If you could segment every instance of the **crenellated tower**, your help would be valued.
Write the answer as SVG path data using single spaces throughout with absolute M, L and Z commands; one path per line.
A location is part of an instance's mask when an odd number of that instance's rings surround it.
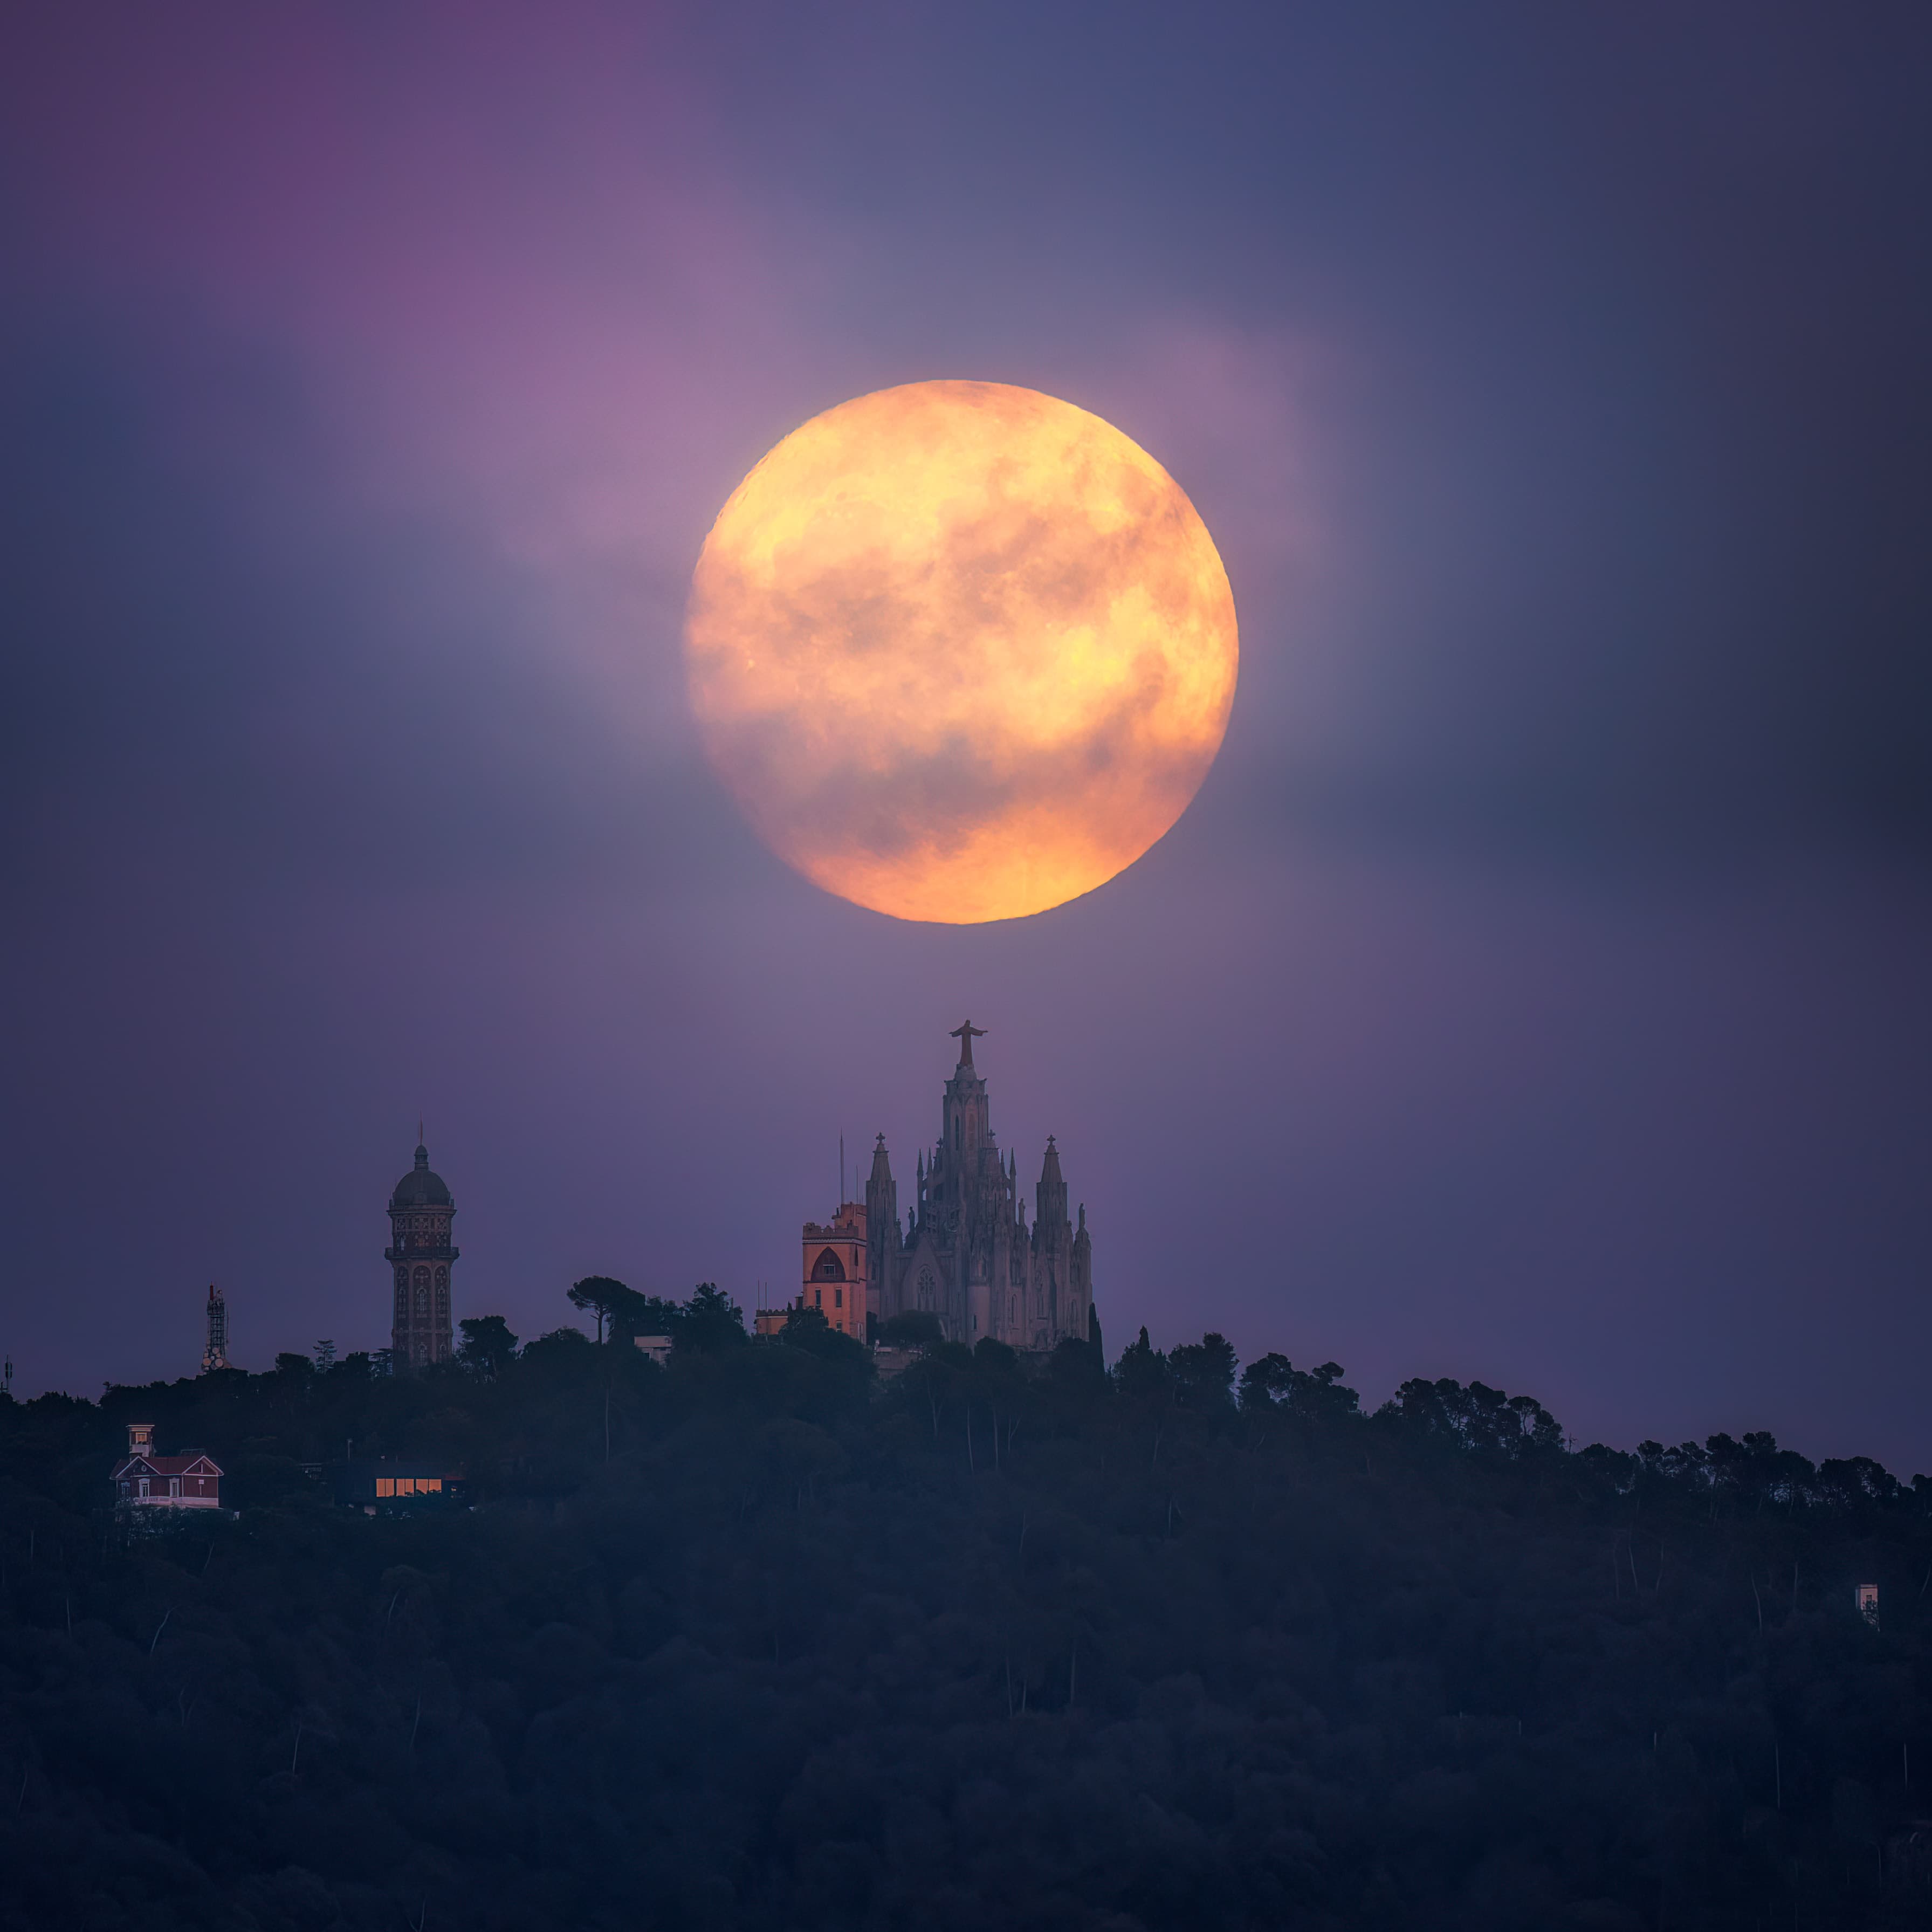
M 862 1341 L 866 1339 L 870 1308 L 868 1211 L 860 1203 L 844 1202 L 827 1223 L 807 1222 L 802 1224 L 803 1262 L 802 1287 L 797 1306 L 815 1308 L 832 1328 Z

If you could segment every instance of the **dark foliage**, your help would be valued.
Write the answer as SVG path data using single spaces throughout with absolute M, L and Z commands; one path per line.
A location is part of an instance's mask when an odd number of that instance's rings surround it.
M 938 1344 L 944 1336 L 938 1317 L 930 1311 L 916 1310 L 904 1311 L 886 1318 L 879 1324 L 877 1340 L 887 1346 L 922 1348 Z
M 935 1345 L 888 1384 L 851 1340 L 795 1316 L 779 1342 L 753 1345 L 716 1290 L 650 1311 L 678 1341 L 668 1366 L 563 1328 L 518 1351 L 501 1322 L 468 1322 L 460 1363 L 408 1381 L 350 1358 L 0 1408 L 0 1926 L 332 1932 L 332 1928 L 1723 1928 L 1921 1926 L 1932 1919 L 1932 1540 L 1926 1492 L 1860 1458 L 1816 1467 L 1764 1436 L 1571 1453 L 1540 1405 L 1478 1384 L 1414 1382 L 1366 1416 L 1334 1364 L 1237 1364 L 1218 1336 L 1162 1355 L 1142 1334 L 1110 1376 L 1084 1342 L 1030 1364 L 999 1347 Z M 132 1419 L 221 1459 L 238 1514 L 142 1535 L 115 1523 L 104 1478 Z M 375 1520 L 334 1508 L 307 1466 L 343 1455 L 431 1456 L 464 1465 L 476 1508 Z M 1859 1582 L 1879 1585 L 1882 1629 L 1856 1610 Z
M 566 1292 L 572 1305 L 592 1317 L 596 1324 L 596 1340 L 600 1346 L 604 1340 L 607 1327 L 614 1333 L 622 1326 L 635 1334 L 651 1300 L 611 1277 L 593 1276 L 579 1280 Z

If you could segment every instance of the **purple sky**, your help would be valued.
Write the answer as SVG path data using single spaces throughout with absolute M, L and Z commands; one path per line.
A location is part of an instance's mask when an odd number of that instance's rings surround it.
M 12 34 L 0 75 L 0 1333 L 27 1390 L 190 1370 L 206 1282 L 224 1285 L 238 1359 L 386 1340 L 386 1193 L 408 1162 L 418 1112 L 459 1204 L 458 1310 L 554 1326 L 569 1280 L 598 1270 L 656 1290 L 789 1288 L 800 1220 L 830 1208 L 841 1131 L 854 1159 L 883 1128 L 904 1184 L 970 1013 L 999 1132 L 1030 1189 L 1049 1130 L 1095 1229 L 1096 1295 L 1111 1345 L 1225 1330 L 1242 1352 L 1340 1360 L 1372 1400 L 1413 1373 L 1478 1377 L 1541 1397 L 1582 1440 L 1769 1427 L 1800 1448 L 1932 1468 L 1922 1364 L 1932 1346 L 1932 15 L 1896 8 L 939 7 L 64 8 Z M 798 422 L 856 392 L 935 375 L 1026 383 L 1100 411 L 1175 473 L 1220 543 L 1243 619 L 1243 676 L 1226 748 L 1192 811 L 1148 859 L 1090 898 L 1030 921 L 969 930 L 904 926 L 824 896 L 763 852 L 695 754 L 676 651 L 682 590 L 710 518 L 751 463 Z

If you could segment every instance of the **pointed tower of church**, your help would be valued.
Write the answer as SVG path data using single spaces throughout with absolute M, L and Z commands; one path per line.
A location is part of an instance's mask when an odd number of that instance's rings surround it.
M 1065 1331 L 1085 1340 L 1095 1336 L 1091 1274 L 1091 1241 L 1087 1224 L 1084 1203 L 1080 1204 L 1073 1243 L 1068 1307 L 1064 1323 Z
M 881 1291 L 890 1262 L 896 1258 L 900 1241 L 896 1187 L 891 1169 L 884 1133 L 878 1136 L 871 1172 L 867 1180 L 865 1198 L 868 1248 L 868 1315 L 874 1328 L 883 1316 Z
M 962 1042 L 957 1064 L 943 1092 L 940 1136 L 930 1156 L 916 1163 L 916 1199 L 908 1229 L 901 1236 L 882 1138 L 876 1152 L 867 1203 L 877 1312 L 882 1320 L 911 1310 L 935 1314 L 948 1340 L 971 1345 L 988 1336 L 1022 1349 L 1048 1350 L 1064 1338 L 1087 1339 L 1090 1298 L 1090 1240 L 1068 1223 L 1067 1192 L 1052 1142 L 1039 1190 L 1037 1224 L 1029 1234 L 1014 1160 L 1000 1151 L 991 1128 L 986 1084 L 974 1063 L 974 1042 L 985 1032 L 968 1022 L 951 1035 Z
M 928 1173 L 928 1196 L 941 1244 L 950 1250 L 946 1303 L 942 1315 L 950 1334 L 970 1344 L 986 1336 L 1004 1339 L 1016 1317 L 1011 1268 L 1014 1217 L 1004 1162 L 991 1127 L 986 1084 L 973 1063 L 973 1041 L 985 1034 L 968 1021 L 951 1036 L 962 1041 L 958 1062 L 943 1093 L 941 1137 Z
M 1030 1244 L 1033 1285 L 1033 1315 L 1035 1324 L 1055 1335 L 1084 1331 L 1084 1310 L 1079 1313 L 1077 1331 L 1073 1318 L 1072 1289 L 1075 1233 L 1068 1214 L 1068 1186 L 1062 1175 L 1055 1136 L 1049 1135 L 1036 1193 L 1036 1213 Z
M 445 1181 L 430 1168 L 425 1144 L 418 1143 L 412 1170 L 395 1186 L 388 1210 L 392 1228 L 392 1244 L 384 1252 L 393 1270 L 392 1372 L 406 1375 L 453 1357 L 450 1274 L 460 1252 L 452 1244 L 454 1201 Z

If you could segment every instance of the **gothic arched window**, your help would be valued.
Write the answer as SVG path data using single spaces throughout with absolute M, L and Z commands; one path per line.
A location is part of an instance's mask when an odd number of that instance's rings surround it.
M 842 1282 L 846 1279 L 846 1272 L 838 1256 L 829 1247 L 822 1251 L 814 1265 L 812 1278 L 815 1282 Z
M 917 1286 L 917 1303 L 920 1309 L 930 1312 L 934 1306 L 936 1283 L 931 1268 L 922 1268 L 918 1276 Z
M 430 1268 L 426 1265 L 418 1265 L 414 1270 L 412 1283 L 415 1308 L 418 1315 L 427 1315 L 429 1304 L 429 1294 L 431 1277 Z

